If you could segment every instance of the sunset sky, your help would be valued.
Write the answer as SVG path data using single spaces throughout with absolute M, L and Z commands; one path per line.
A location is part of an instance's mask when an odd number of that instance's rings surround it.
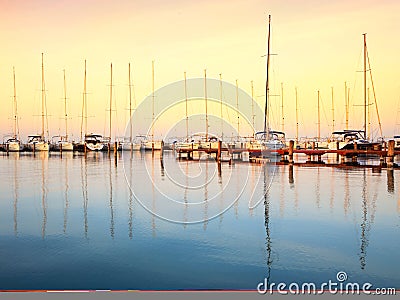
M 40 132 L 41 84 L 41 53 L 44 53 L 47 108 L 50 136 L 63 133 L 63 69 L 66 69 L 69 124 L 75 140 L 79 139 L 83 84 L 84 60 L 87 59 L 88 131 L 108 135 L 108 113 L 110 74 L 110 64 L 113 63 L 113 101 L 114 135 L 123 136 L 128 117 L 128 63 L 131 63 L 135 98 L 138 104 L 152 92 L 151 62 L 155 60 L 155 89 L 183 79 L 183 71 L 187 72 L 188 78 L 202 77 L 206 68 L 209 78 L 218 78 L 221 72 L 224 80 L 233 84 L 238 80 L 239 87 L 250 94 L 250 81 L 254 81 L 255 100 L 263 107 L 265 95 L 265 57 L 268 13 L 272 15 L 271 53 L 271 85 L 271 100 L 271 122 L 273 129 L 281 129 L 281 82 L 283 86 L 285 129 L 288 137 L 295 137 L 295 87 L 298 88 L 300 136 L 314 137 L 317 133 L 317 90 L 321 92 L 321 136 L 328 136 L 332 129 L 331 88 L 334 92 L 336 129 L 343 129 L 345 124 L 344 95 L 344 82 L 350 89 L 350 128 L 363 129 L 363 110 L 359 105 L 363 103 L 363 68 L 363 33 L 367 33 L 367 42 L 375 88 L 384 135 L 391 136 L 396 133 L 396 123 L 400 123 L 399 107 L 400 91 L 400 17 L 400 2 L 396 0 L 364 1 L 303 1 L 291 0 L 209 1 L 155 0 L 141 1 L 119 0 L 115 1 L 93 0 L 0 0 L 0 101 L 0 137 L 12 132 L 13 66 L 15 67 L 20 132 L 23 139 L 29 134 Z M 377 124 L 375 106 L 371 106 L 371 122 L 376 135 Z M 160 123 L 156 132 L 162 131 Z

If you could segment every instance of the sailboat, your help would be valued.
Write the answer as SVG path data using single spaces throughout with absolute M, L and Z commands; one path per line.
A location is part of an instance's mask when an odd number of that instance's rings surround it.
M 76 150 L 81 151 L 85 151 L 85 149 L 89 151 L 100 151 L 104 149 L 103 139 L 102 135 L 90 133 L 92 134 L 87 134 L 87 101 L 86 80 L 87 74 L 86 63 L 85 59 L 84 68 L 84 82 L 83 99 L 82 104 L 81 127 L 81 142 L 74 145 Z M 83 131 L 85 133 L 83 136 Z
M 366 75 L 368 71 L 367 68 L 367 53 L 366 33 L 363 34 L 363 45 L 364 67 L 363 74 L 364 72 L 364 126 L 363 130 L 351 130 L 347 129 L 342 131 L 337 131 L 333 132 L 328 145 L 329 149 L 354 149 L 354 144 L 356 144 L 358 150 L 363 150 L 374 149 L 375 145 L 376 146 L 380 144 L 377 142 L 372 142 L 368 140 L 369 135 L 367 131 L 367 107 L 370 103 L 367 103 L 367 80 Z M 346 125 L 348 125 L 348 121 L 347 117 L 348 113 L 348 105 L 347 86 L 346 89 Z M 379 121 L 379 114 L 378 119 Z M 369 63 L 369 57 L 368 60 Z M 375 103 L 376 106 L 376 100 Z
M 42 61 L 41 68 L 42 72 L 41 89 L 42 110 L 41 113 L 41 125 L 42 129 L 41 130 L 41 134 L 31 135 L 28 136 L 28 148 L 33 151 L 49 151 L 49 143 L 45 140 L 44 131 L 45 106 L 45 90 L 44 73 L 43 52 L 41 56 L 42 57 Z
M 143 142 L 143 146 L 144 150 L 148 151 L 161 150 L 161 144 L 162 144 L 160 140 L 154 140 L 154 126 L 155 116 L 154 107 L 155 103 L 154 84 L 154 61 L 152 61 L 152 122 L 151 129 L 152 131 L 150 136 L 146 138 L 148 139 Z
M 11 152 L 16 152 L 20 151 L 20 145 L 19 134 L 18 121 L 17 110 L 16 89 L 15 72 L 15 68 L 13 68 L 14 95 L 13 98 L 13 105 L 14 117 L 13 115 L 14 120 L 13 133 L 12 137 L 8 138 L 5 143 L 6 149 Z
M 267 56 L 266 79 L 266 98 L 264 116 L 264 130 L 255 133 L 255 143 L 250 143 L 250 150 L 277 150 L 282 149 L 286 147 L 285 140 L 285 133 L 283 132 L 271 130 L 268 123 L 268 110 L 269 102 L 268 104 L 269 90 L 269 75 L 270 53 L 270 46 L 271 24 L 271 15 L 269 15 L 268 33 L 267 46 Z
M 122 143 L 122 150 L 133 151 L 140 151 L 141 149 L 141 141 L 137 136 L 134 140 L 132 134 L 132 121 L 131 119 L 128 123 L 130 127 L 130 131 L 129 140 Z M 129 118 L 132 118 L 132 92 L 131 75 L 131 71 L 130 62 L 128 65 L 128 75 L 129 85 L 128 83 L 129 89 Z
M 67 151 L 73 151 L 73 143 L 68 141 L 68 122 L 67 105 L 66 86 L 65 70 L 63 70 L 64 84 L 64 107 L 65 127 L 65 135 L 63 136 L 58 136 L 59 140 L 54 144 L 54 150 Z

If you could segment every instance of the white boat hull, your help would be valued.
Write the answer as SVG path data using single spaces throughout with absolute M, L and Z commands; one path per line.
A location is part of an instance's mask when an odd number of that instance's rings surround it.
M 56 149 L 62 151 L 73 151 L 74 148 L 72 143 L 70 142 L 60 142 L 56 145 Z
M 153 150 L 153 149 L 157 151 L 160 150 L 161 150 L 161 141 L 157 141 L 151 142 L 150 140 L 149 142 L 145 142 L 144 146 L 144 150 L 149 151 Z M 154 149 L 153 147 L 154 144 Z
M 122 150 L 125 151 L 140 151 L 141 149 L 141 144 L 137 143 L 123 143 L 122 146 Z
M 16 152 L 20 151 L 20 143 L 18 142 L 8 142 L 6 145 L 7 148 L 8 146 L 8 151 L 11 152 Z
M 86 146 L 87 150 L 92 151 L 99 151 L 103 150 L 104 146 L 104 144 L 100 143 L 86 143 Z
M 278 150 L 282 149 L 286 147 L 284 143 L 279 141 L 274 141 L 268 141 L 262 142 L 262 150 Z
M 49 144 L 46 142 L 33 142 L 28 144 L 28 148 L 33 151 L 49 151 Z

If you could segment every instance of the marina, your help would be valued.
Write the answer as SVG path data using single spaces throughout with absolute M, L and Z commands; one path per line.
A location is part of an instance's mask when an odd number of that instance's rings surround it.
M 398 79 L 400 43 L 398 39 L 400 2 L 392 1 L 358 3 L 348 2 L 251 1 L 247 2 L 120 1 L 116 3 L 83 1 L 57 2 L 38 0 L 1 4 L 4 47 L 0 48 L 0 268 L 0 296 L 16 296 L 19 292 L 76 295 L 115 295 L 125 291 L 137 297 L 178 293 L 180 297 L 226 295 L 272 297 L 276 294 L 332 294 L 366 294 L 365 285 L 375 295 L 396 295 L 400 287 L 400 184 L 400 104 Z

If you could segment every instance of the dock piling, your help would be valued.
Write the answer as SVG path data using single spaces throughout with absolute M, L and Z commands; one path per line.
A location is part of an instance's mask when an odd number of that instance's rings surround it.
M 289 142 L 289 155 L 288 153 L 289 159 L 289 164 L 293 164 L 294 160 L 293 161 L 293 156 L 294 142 L 295 141 L 291 140 Z
M 218 142 L 217 157 L 217 159 L 216 157 L 218 163 L 222 162 L 221 161 L 221 154 L 222 142 L 220 139 Z
M 387 167 L 389 168 L 393 168 L 394 164 L 395 142 L 394 140 L 389 140 L 388 142 L 387 159 Z

